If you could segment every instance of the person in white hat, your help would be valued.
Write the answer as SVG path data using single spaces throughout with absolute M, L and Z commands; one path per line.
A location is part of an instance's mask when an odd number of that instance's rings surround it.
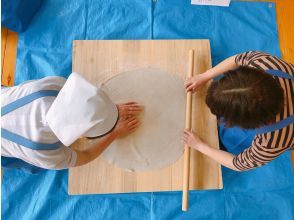
M 48 77 L 38 80 L 28 81 L 18 86 L 2 88 L 1 115 L 1 145 L 2 167 L 11 167 L 23 169 L 33 173 L 38 172 L 43 169 L 65 169 L 69 167 L 81 166 L 95 159 L 117 138 L 134 132 L 139 125 L 139 122 L 136 116 L 143 108 L 135 102 L 131 102 L 117 105 L 113 103 L 101 87 L 94 86 L 77 73 L 72 73 L 67 80 L 61 77 Z M 69 147 L 73 143 L 81 137 L 98 138 L 92 146 L 83 151 L 75 150 Z

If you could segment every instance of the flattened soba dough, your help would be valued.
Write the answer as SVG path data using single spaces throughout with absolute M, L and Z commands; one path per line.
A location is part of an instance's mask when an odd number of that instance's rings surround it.
M 112 143 L 102 155 L 108 162 L 126 170 L 133 171 L 145 171 L 159 169 L 174 163 L 182 154 L 184 150 L 182 140 L 182 135 L 185 123 L 185 110 L 186 98 L 183 80 L 178 76 L 166 73 L 158 69 L 148 68 L 120 74 L 110 79 L 104 83 L 105 90 L 115 103 L 122 103 L 130 101 L 135 101 L 144 106 L 144 110 L 140 117 L 141 125 L 134 133 L 124 138 L 118 139 Z

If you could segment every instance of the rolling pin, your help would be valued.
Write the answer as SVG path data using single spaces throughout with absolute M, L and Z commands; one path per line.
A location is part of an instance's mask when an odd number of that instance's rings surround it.
M 183 184 L 182 203 L 182 210 L 187 212 L 188 208 L 188 201 L 189 183 L 190 163 L 190 147 L 187 145 L 185 145 L 184 154 L 184 163 L 183 180 Z M 191 91 L 187 93 L 186 108 L 186 119 L 185 128 L 189 130 L 191 130 L 191 121 L 192 101 L 192 93 Z M 187 77 L 191 77 L 193 76 L 194 66 L 194 50 L 190 50 L 189 53 L 189 61 L 188 72 Z

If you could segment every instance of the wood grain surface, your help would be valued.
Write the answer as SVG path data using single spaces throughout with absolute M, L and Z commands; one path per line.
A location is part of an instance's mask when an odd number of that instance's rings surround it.
M 185 79 L 188 67 L 188 53 L 190 49 L 194 49 L 195 53 L 194 66 L 194 75 L 203 72 L 211 67 L 210 46 L 208 40 L 165 40 L 117 41 L 108 40 L 104 41 L 74 41 L 73 46 L 73 71 L 80 73 L 90 81 L 95 84 L 102 83 L 111 77 L 123 72 L 148 67 L 158 68 L 171 74 L 176 74 Z M 182 190 L 183 172 L 183 155 L 177 162 L 163 169 L 145 172 L 132 172 L 124 171 L 117 167 L 108 163 L 101 157 L 84 166 L 70 169 L 69 172 L 68 190 L 69 194 L 92 194 L 138 192 L 171 191 Z M 218 189 L 222 188 L 222 181 L 220 165 L 202 154 L 191 149 L 190 180 L 190 189 Z M 218 139 L 216 118 L 210 112 L 204 101 L 205 92 L 205 88 L 197 94 L 193 96 L 192 125 L 192 129 L 213 147 L 218 148 Z M 73 146 L 80 149 L 85 147 L 86 141 L 81 140 Z

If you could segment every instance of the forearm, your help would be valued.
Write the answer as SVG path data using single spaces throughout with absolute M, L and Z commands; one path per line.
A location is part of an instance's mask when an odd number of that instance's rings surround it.
M 101 155 L 104 150 L 117 138 L 117 134 L 114 132 L 112 132 L 99 139 L 98 143 L 97 143 L 88 149 L 83 151 L 77 151 L 76 149 L 77 156 L 77 160 L 75 166 L 80 166 L 88 163 L 95 159 L 100 155 Z
M 206 71 L 205 73 L 208 79 L 212 79 L 226 72 L 227 71 L 232 70 L 237 68 L 239 66 L 235 63 L 235 59 L 237 55 L 235 55 L 226 59 L 214 67 Z
M 234 155 L 225 151 L 213 148 L 208 145 L 204 143 L 197 147 L 197 150 L 211 158 L 224 166 L 236 171 L 240 171 L 234 166 L 233 161 Z

